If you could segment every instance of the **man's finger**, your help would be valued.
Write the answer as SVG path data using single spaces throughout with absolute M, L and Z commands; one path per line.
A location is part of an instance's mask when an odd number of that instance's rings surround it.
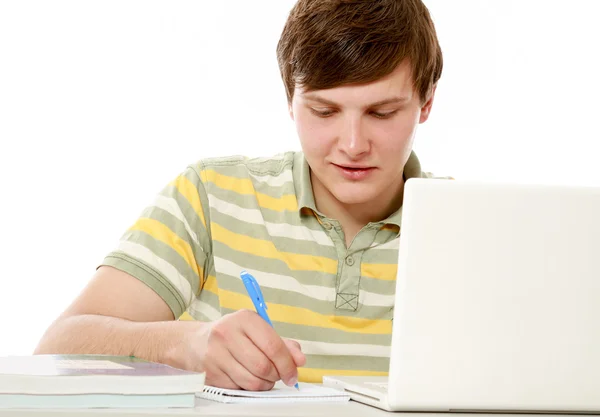
M 278 372 L 274 365 L 268 357 L 248 338 L 244 337 L 240 342 L 235 344 L 229 348 L 232 356 L 252 374 L 258 378 L 274 383 L 280 379 Z
M 210 378 L 207 371 L 207 377 L 206 384 L 212 386 L 228 389 L 232 389 L 237 390 L 242 388 L 234 382 L 223 370 L 218 368 L 210 371 Z
M 247 336 L 270 360 L 274 365 L 281 380 L 288 386 L 293 386 L 297 381 L 298 375 L 297 366 L 293 357 L 287 346 L 277 334 L 274 329 L 267 324 L 260 316 L 256 315 L 255 318 L 249 321 L 247 326 L 243 326 Z
M 301 349 L 301 345 L 297 341 L 289 339 L 284 339 L 284 342 L 288 348 L 295 362 L 297 367 L 301 367 L 305 365 L 306 361 L 306 358 L 304 354 Z
M 274 382 L 268 381 L 255 376 L 233 357 L 229 351 L 224 351 L 221 357 L 221 361 L 219 365 L 220 369 L 237 385 L 244 390 L 255 391 L 264 391 L 269 390 L 274 386 Z

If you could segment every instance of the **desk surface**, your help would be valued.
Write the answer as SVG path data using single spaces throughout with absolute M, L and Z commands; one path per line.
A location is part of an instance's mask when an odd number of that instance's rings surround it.
M 61 416 L 76 417 L 114 417 L 118 416 L 129 417 L 170 416 L 237 417 L 260 416 L 272 417 L 276 416 L 295 417 L 335 417 L 339 416 L 348 417 L 377 417 L 390 416 L 388 412 L 353 401 L 345 403 L 310 403 L 280 404 L 225 404 L 197 398 L 195 409 L 99 409 L 47 410 L 23 409 L 19 410 L 13 409 L 0 410 L 0 417 L 56 417 Z M 467 416 L 471 417 L 475 414 L 443 413 L 394 413 L 394 415 L 405 414 L 416 417 L 442 416 L 444 417 Z M 478 417 L 485 416 L 501 417 L 506 416 L 516 416 L 512 414 L 495 414 L 477 414 Z M 554 413 L 553 417 L 561 416 Z
M 0 410 L 0 417 L 56 417 L 61 416 L 76 417 L 109 417 L 122 416 L 126 417 L 159 416 L 197 416 L 210 417 L 215 416 L 223 417 L 274 416 L 297 417 L 305 416 L 324 417 L 342 416 L 347 417 L 379 417 L 389 415 L 387 412 L 352 401 L 345 403 L 317 403 L 271 404 L 225 404 L 196 398 L 196 407 L 192 409 L 92 409 L 55 410 L 15 409 Z

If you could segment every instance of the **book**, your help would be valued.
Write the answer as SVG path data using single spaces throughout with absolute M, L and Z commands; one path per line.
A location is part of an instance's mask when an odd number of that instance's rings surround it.
M 33 355 L 0 357 L 0 408 L 81 408 L 194 407 L 196 394 L 204 389 L 205 374 L 178 369 L 167 365 L 146 361 L 135 357 L 103 355 Z
M 345 402 L 350 400 L 350 396 L 345 392 L 331 388 L 321 386 L 307 383 L 299 383 L 299 389 L 286 386 L 279 380 L 272 389 L 268 391 L 256 391 L 236 390 L 219 388 L 205 385 L 203 391 L 196 395 L 204 399 L 225 403 L 254 403 L 258 402 L 271 403 L 315 402 Z

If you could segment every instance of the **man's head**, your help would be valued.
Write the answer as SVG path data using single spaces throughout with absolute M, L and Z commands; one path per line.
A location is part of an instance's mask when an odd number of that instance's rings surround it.
M 277 55 L 292 117 L 295 121 L 304 153 L 310 166 L 315 194 L 326 192 L 343 204 L 371 203 L 380 198 L 381 204 L 389 205 L 402 183 L 402 171 L 411 151 L 416 126 L 428 119 L 436 85 L 442 73 L 442 55 L 434 27 L 427 9 L 420 0 L 299 0 L 291 11 L 277 47 Z

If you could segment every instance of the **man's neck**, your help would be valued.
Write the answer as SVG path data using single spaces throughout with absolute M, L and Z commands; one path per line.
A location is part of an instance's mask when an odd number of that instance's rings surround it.
M 383 195 L 378 196 L 376 202 L 368 202 L 357 204 L 345 204 L 337 199 L 324 185 L 314 178 L 311 172 L 311 181 L 313 185 L 313 191 L 317 210 L 332 219 L 339 221 L 345 235 L 346 245 L 349 246 L 356 235 L 364 226 L 372 222 L 377 222 L 383 220 L 391 215 L 399 209 L 402 205 L 403 200 L 404 182 L 403 177 L 395 189 Z

